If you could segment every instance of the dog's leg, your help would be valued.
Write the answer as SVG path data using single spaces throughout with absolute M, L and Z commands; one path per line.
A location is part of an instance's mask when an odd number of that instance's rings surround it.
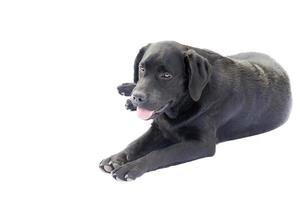
M 117 87 L 117 89 L 119 93 L 120 94 L 124 96 L 131 96 L 131 94 L 136 85 L 135 83 L 125 83 L 121 84 L 121 85 Z M 126 101 L 125 108 L 128 110 L 134 111 L 136 110 L 136 106 L 134 106 L 130 99 L 127 99 Z
M 124 83 L 120 85 L 117 87 L 117 89 L 119 93 L 120 94 L 124 96 L 131 96 L 131 94 L 136 85 L 135 83 Z
M 125 108 L 128 110 L 134 111 L 138 108 L 137 107 L 133 105 L 132 101 L 129 99 L 126 100 Z
M 154 126 L 152 126 L 145 134 L 131 143 L 122 151 L 106 159 L 102 160 L 100 164 L 100 168 L 104 171 L 109 173 L 125 164 L 141 157 L 154 150 L 155 150 L 168 146 L 172 144 L 172 141 L 168 140 L 169 139 L 164 138 L 160 131 Z
M 128 180 L 132 180 L 140 176 L 146 172 L 165 167 L 182 163 L 209 156 L 213 156 L 215 152 L 215 140 L 190 140 L 174 144 L 165 148 L 155 150 L 136 160 L 127 163 L 118 168 L 112 172 L 113 177 L 117 179 L 128 181 Z

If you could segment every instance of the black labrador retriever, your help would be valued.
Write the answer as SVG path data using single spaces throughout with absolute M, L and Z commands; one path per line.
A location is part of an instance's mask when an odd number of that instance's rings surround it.
M 119 93 L 131 97 L 126 104 L 127 109 L 136 110 L 139 117 L 145 120 L 153 119 L 153 123 L 148 131 L 122 151 L 100 162 L 100 168 L 107 172 L 112 174 L 115 179 L 127 181 L 133 180 L 146 172 L 214 155 L 216 144 L 221 142 L 250 136 L 269 131 L 278 127 L 288 119 L 291 103 L 291 95 L 289 79 L 286 73 L 277 62 L 267 55 L 259 53 L 243 53 L 231 56 L 225 57 L 208 50 L 191 47 L 171 41 L 166 41 L 147 45 L 140 50 L 135 60 L 134 67 L 134 83 L 126 83 L 118 87 Z

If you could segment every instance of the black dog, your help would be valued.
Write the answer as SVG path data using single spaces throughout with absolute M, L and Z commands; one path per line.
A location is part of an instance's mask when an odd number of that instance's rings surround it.
M 260 53 L 243 53 L 232 56 L 224 57 L 212 51 L 192 47 L 173 42 L 160 42 L 145 46 L 139 51 L 134 64 L 134 83 L 129 83 L 119 86 L 119 92 L 124 95 L 131 95 L 131 99 L 126 102 L 127 109 L 136 110 L 139 117 L 146 120 L 153 119 L 152 127 L 142 136 L 133 142 L 122 151 L 102 161 L 99 166 L 106 172 L 111 172 L 114 178 L 124 180 L 132 180 L 149 171 L 214 155 L 216 143 L 249 136 L 272 130 L 285 122 L 288 118 L 291 102 L 291 94 L 288 76 L 278 63 L 268 56 Z

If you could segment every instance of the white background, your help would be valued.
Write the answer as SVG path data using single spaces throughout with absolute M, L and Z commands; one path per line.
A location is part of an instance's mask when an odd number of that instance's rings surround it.
M 69 1 L 63 0 L 41 1 L 26 1 L 2 0 L 0 4 L 0 199 L 6 200 L 15 199 L 140 199 L 290 199 L 300 199 L 299 188 L 300 183 L 299 144 L 299 87 L 299 44 L 299 6 L 296 1 L 188 1 L 127 1 L 123 0 L 95 1 Z M 290 120 L 283 126 L 271 132 L 257 136 L 220 144 L 218 144 L 216 156 L 149 173 L 132 182 L 118 182 L 98 169 L 98 163 L 104 158 L 120 150 L 146 130 L 150 122 L 145 122 L 137 118 L 135 114 L 124 109 L 125 99 L 117 94 L 116 87 L 119 83 L 132 81 L 133 70 L 132 65 L 139 48 L 148 43 L 162 40 L 175 40 L 182 43 L 202 48 L 208 48 L 224 55 L 228 55 L 246 51 L 257 51 L 267 53 L 277 60 L 289 73 L 292 85 L 294 103 Z

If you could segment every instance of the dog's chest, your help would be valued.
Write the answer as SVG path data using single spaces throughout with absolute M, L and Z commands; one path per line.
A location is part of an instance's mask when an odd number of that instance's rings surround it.
M 165 121 L 159 121 L 158 126 L 160 130 L 164 137 L 174 142 L 178 142 L 186 140 L 195 139 L 199 139 L 201 136 L 198 128 L 194 126 L 181 125 L 177 124 L 176 125 L 176 126 Z

